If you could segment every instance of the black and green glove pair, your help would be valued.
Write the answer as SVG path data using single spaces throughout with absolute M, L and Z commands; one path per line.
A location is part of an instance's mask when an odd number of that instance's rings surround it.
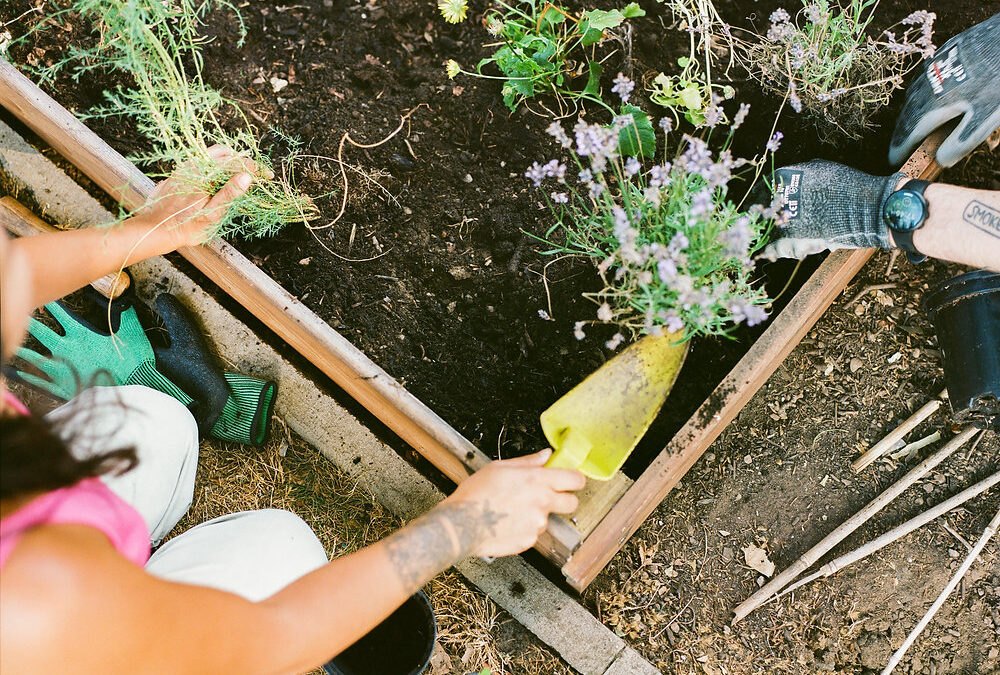
M 190 409 L 202 433 L 226 441 L 259 445 L 266 439 L 276 392 L 275 383 L 219 369 L 192 317 L 176 298 L 169 294 L 160 294 L 154 302 L 164 330 L 151 332 L 156 344 L 151 343 L 139 319 L 131 292 L 110 302 L 93 292 L 86 295 L 110 316 L 112 333 L 100 330 L 57 301 L 45 307 L 62 328 L 62 335 L 32 317 L 28 330 L 51 354 L 45 355 L 27 348 L 18 350 L 19 357 L 42 373 L 44 377 L 23 371 L 17 373 L 23 380 L 64 400 L 73 397 L 84 384 L 99 383 L 102 376 L 112 380 L 106 384 L 147 386 L 172 396 Z

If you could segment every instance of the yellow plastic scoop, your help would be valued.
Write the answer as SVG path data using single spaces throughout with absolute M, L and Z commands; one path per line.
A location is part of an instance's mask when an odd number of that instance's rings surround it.
M 689 342 L 681 342 L 682 335 L 674 333 L 658 337 L 646 336 L 607 362 L 541 414 L 541 427 L 554 452 L 546 466 L 577 469 L 589 477 L 607 481 L 617 472 L 654 420 L 676 380 L 687 353 Z

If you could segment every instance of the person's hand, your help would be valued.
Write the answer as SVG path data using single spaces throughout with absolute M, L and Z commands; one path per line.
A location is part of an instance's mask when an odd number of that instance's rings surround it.
M 951 166 L 987 139 L 1000 123 L 1000 12 L 947 41 L 925 65 L 921 73 L 906 91 L 906 101 L 897 121 L 889 152 L 889 162 L 895 166 L 901 165 L 919 143 L 937 128 L 958 117 L 963 118 L 937 150 L 936 160 L 944 167 Z
M 211 238 L 215 226 L 225 214 L 232 201 L 244 193 L 258 176 L 269 178 L 273 176 L 269 170 L 259 168 L 256 163 L 225 146 L 215 145 L 208 149 L 209 154 L 219 168 L 234 175 L 213 195 L 206 192 L 200 186 L 191 164 L 182 165 L 169 177 L 157 184 L 144 207 L 137 212 L 136 216 L 157 229 L 161 228 L 168 232 L 176 243 L 176 248 L 201 244 Z
M 545 468 L 544 464 L 551 455 L 551 449 L 523 457 L 492 462 L 460 484 L 454 493 L 436 508 L 446 514 L 467 555 L 500 556 L 517 554 L 533 546 L 546 526 L 550 513 L 570 514 L 578 507 L 578 499 L 572 492 L 583 488 L 587 479 L 576 470 Z
M 876 177 L 840 164 L 824 160 L 813 160 L 809 162 L 784 167 L 775 171 L 772 180 L 756 187 L 754 195 L 758 203 L 770 203 L 775 196 L 779 197 L 784 212 L 770 242 L 761 253 L 761 257 L 771 260 L 779 258 L 800 258 L 823 251 L 850 248 L 894 248 L 889 230 L 881 215 L 883 203 L 905 176 L 900 172 L 887 177 Z

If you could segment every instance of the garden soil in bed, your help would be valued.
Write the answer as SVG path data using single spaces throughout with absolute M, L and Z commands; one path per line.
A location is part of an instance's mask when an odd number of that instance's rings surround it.
M 210 16 L 205 61 L 208 82 L 239 102 L 252 119 L 303 140 L 303 154 L 334 158 L 344 131 L 359 143 L 375 143 L 395 130 L 403 114 L 413 111 L 401 133 L 381 146 L 363 150 L 347 146 L 342 158 L 351 165 L 346 213 L 331 226 L 339 207 L 341 179 L 337 163 L 328 159 L 305 159 L 295 166 L 298 186 L 318 199 L 322 214 L 311 231 L 296 225 L 267 240 L 234 242 L 243 252 L 478 446 L 494 457 L 523 454 L 544 444 L 537 415 L 613 354 L 603 344 L 615 331 L 607 326 L 590 326 L 583 342 L 573 338 L 573 323 L 595 317 L 596 306 L 580 294 L 600 289 L 601 282 L 590 262 L 541 255 L 546 247 L 530 236 L 543 234 L 551 221 L 523 173 L 533 161 L 551 157 L 556 147 L 543 131 L 551 120 L 524 107 L 512 114 L 501 104 L 499 81 L 445 76 L 444 62 L 452 57 L 468 68 L 490 52 L 480 18 L 486 4 L 473 1 L 469 20 L 457 26 L 445 24 L 430 1 L 348 3 L 329 0 L 310 0 L 287 5 L 253 1 L 239 5 L 249 32 L 244 45 L 238 45 L 235 19 L 220 13 Z M 699 339 L 693 344 L 684 371 L 659 419 L 626 468 L 636 476 L 699 406 L 765 327 L 738 330 L 734 339 Z M 649 16 L 632 21 L 631 38 L 618 46 L 610 40 L 602 48 L 606 80 L 621 70 L 644 82 L 680 57 L 687 41 L 682 33 L 663 27 L 670 19 L 661 4 L 643 2 Z M 786 111 L 778 125 L 786 137 L 775 161 L 780 165 L 820 156 L 883 174 L 892 118 L 902 101 L 898 95 L 893 105 L 873 114 L 880 127 L 863 141 L 821 146 L 812 125 Z M 753 156 L 769 137 L 780 99 L 765 94 L 733 68 L 736 100 L 752 103 L 751 117 L 737 135 L 736 150 Z M 989 14 L 979 2 L 929 3 L 938 13 L 938 42 Z M 113 79 L 97 76 L 80 84 L 56 83 L 53 94 L 71 109 L 86 110 Z M 732 24 L 765 26 L 767 14 L 781 2 L 719 2 L 720 11 Z M 143 150 L 143 142 L 126 123 L 94 121 L 95 130 L 126 154 Z M 80 25 L 74 33 L 50 34 L 35 41 L 31 58 L 43 63 L 57 58 L 65 39 L 79 39 Z M 758 268 L 772 294 L 784 287 L 794 266 L 783 262 Z M 887 24 L 924 5 L 885 0 L 879 13 Z M 815 266 L 815 261 L 802 267 L 774 310 L 779 310 Z M 11 3 L 14 16 L 32 5 L 19 1 Z M 645 103 L 655 117 L 664 111 Z M 277 79 L 289 82 L 276 92 Z

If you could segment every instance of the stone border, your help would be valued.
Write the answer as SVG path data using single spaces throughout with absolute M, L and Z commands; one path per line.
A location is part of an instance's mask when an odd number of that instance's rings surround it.
M 221 355 L 235 370 L 278 381 L 277 412 L 289 427 L 370 492 L 389 511 L 407 520 L 421 514 L 445 497 L 430 482 L 315 383 L 263 341 L 189 277 L 161 257 L 130 267 L 142 298 L 167 290 L 177 294 L 195 311 L 211 335 L 227 335 L 226 342 L 215 344 Z M 496 602 L 583 675 L 653 675 L 660 672 L 574 600 L 519 557 L 500 558 L 489 564 L 474 558 L 455 565 L 457 570 Z M 107 223 L 114 217 L 61 170 L 0 121 L 0 169 L 8 189 L 28 194 L 42 216 L 52 221 L 80 226 Z

